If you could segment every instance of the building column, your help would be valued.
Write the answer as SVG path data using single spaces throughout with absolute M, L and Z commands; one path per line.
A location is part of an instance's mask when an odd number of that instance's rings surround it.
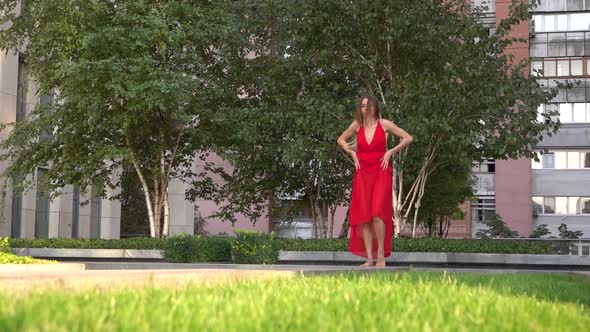
M 177 179 L 174 179 L 169 182 L 168 193 L 170 209 L 170 220 L 169 235 L 171 236 L 177 234 L 187 234 L 194 235 L 194 213 L 195 203 L 190 201 L 185 198 L 185 192 L 189 189 L 190 185 Z

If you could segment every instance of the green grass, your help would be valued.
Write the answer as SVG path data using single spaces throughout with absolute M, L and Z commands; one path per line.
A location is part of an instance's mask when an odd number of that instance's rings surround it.
M 0 251 L 0 264 L 56 264 L 59 262 L 52 260 L 48 260 L 38 259 L 27 256 L 18 256 L 11 253 L 4 252 Z
M 241 282 L 214 286 L 192 285 L 179 288 L 152 288 L 82 291 L 76 293 L 54 290 L 15 295 L 0 294 L 0 331 L 338 331 L 484 331 L 587 331 L 590 327 L 590 278 L 569 275 L 449 275 L 437 273 L 403 273 L 394 275 L 384 274 L 328 276 Z

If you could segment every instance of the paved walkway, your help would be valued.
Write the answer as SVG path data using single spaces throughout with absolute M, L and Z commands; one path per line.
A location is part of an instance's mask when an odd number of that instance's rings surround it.
M 422 271 L 462 273 L 571 273 L 583 275 L 590 277 L 590 271 L 538 270 L 504 269 L 452 268 L 411 268 L 405 267 L 363 268 L 352 266 L 292 265 L 270 265 L 202 264 L 139 263 L 94 263 L 88 263 L 86 271 L 56 271 L 10 272 L 0 273 L 0 290 L 25 291 L 40 288 L 56 287 L 69 289 L 96 288 L 106 288 L 126 286 L 180 286 L 190 283 L 212 284 L 233 282 L 243 280 L 261 280 L 273 278 L 291 278 L 302 276 L 348 272 L 357 273 L 372 273 L 385 272 L 396 273 L 406 271 Z

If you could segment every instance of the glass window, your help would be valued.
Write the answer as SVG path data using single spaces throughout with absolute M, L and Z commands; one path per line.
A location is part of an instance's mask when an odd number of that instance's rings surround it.
M 584 41 L 572 41 L 568 40 L 567 45 L 567 56 L 583 56 L 584 54 Z
M 581 123 L 586 122 L 586 104 L 584 103 L 574 103 L 573 106 L 573 122 L 576 122 Z
M 590 0 L 585 0 L 585 8 L 586 10 L 590 10 Z M 547 0 L 543 0 L 544 2 Z
M 570 26 L 569 28 L 571 31 L 588 30 L 590 29 L 590 13 L 582 13 L 578 14 L 570 14 Z
M 570 11 L 579 10 L 583 10 L 584 1 L 582 0 L 567 0 L 566 6 L 567 4 L 567 10 Z
M 541 75 L 542 69 L 542 62 L 540 61 L 533 61 L 531 64 L 531 75 L 534 76 L 543 76 Z
M 555 198 L 553 197 L 545 197 L 544 200 L 544 214 L 554 214 L 555 212 Z
M 576 213 L 577 214 L 590 214 L 590 197 L 580 197 L 575 201 Z
M 557 76 L 569 76 L 569 61 L 567 60 L 561 60 L 557 61 Z
M 532 203 L 533 213 L 537 215 L 542 214 L 543 212 L 543 197 L 532 197 Z
M 560 121 L 566 123 L 572 122 L 572 108 L 570 103 L 563 103 L 559 105 Z
M 568 214 L 568 198 L 566 197 L 556 197 L 555 200 L 555 213 L 557 214 L 564 215 Z
M 530 46 L 530 57 L 546 57 L 547 55 L 547 43 L 531 43 Z
M 586 90 L 584 86 L 580 86 L 574 85 L 574 87 L 568 90 L 567 91 L 567 100 L 571 102 L 582 102 L 586 101 Z
M 542 169 L 542 156 L 539 156 L 540 160 L 539 161 L 535 161 L 532 157 L 531 162 L 531 168 L 534 169 Z
M 560 31 L 567 31 L 568 29 L 568 24 L 567 26 L 568 19 L 568 15 L 557 15 L 557 30 Z
M 546 15 L 544 18 L 544 22 L 543 31 L 550 32 L 552 32 L 556 30 L 555 23 L 555 18 L 557 18 L 553 15 Z
M 582 155 L 583 160 L 582 161 L 583 165 L 583 168 L 590 168 L 590 152 L 586 152 L 582 153 Z
M 548 60 L 544 61 L 544 76 L 549 77 L 557 76 L 556 75 L 556 61 L 552 60 Z
M 554 168 L 559 169 L 566 169 L 567 167 L 567 156 L 566 152 L 554 152 L 555 166 Z
M 542 155 L 542 168 L 545 169 L 553 169 L 555 164 L 554 155 L 553 153 L 547 153 Z
M 537 110 L 537 122 L 539 123 L 543 123 L 545 122 L 545 118 L 543 114 L 544 112 L 544 105 L 540 105 Z
M 566 42 L 550 42 L 552 43 L 548 43 L 547 54 L 547 56 L 552 56 L 550 57 L 559 56 L 566 56 L 566 50 L 567 52 L 566 46 Z
M 557 104 L 547 104 L 549 105 L 545 105 L 545 113 L 546 113 L 548 117 L 551 112 L 554 115 L 551 115 L 551 120 L 555 122 L 558 120 L 559 114 L 559 109 Z
M 569 151 L 571 152 L 567 152 L 567 159 L 568 157 L 567 165 L 569 169 L 579 169 L 580 167 L 580 153 L 577 151 Z
M 577 211 L 577 204 L 580 197 L 569 197 L 569 201 L 568 212 L 567 214 L 571 215 L 575 215 Z
M 587 103 L 586 106 L 587 107 L 586 114 L 586 118 L 589 123 L 590 121 L 590 103 Z
M 571 62 L 571 74 L 574 76 L 579 76 L 583 75 L 583 64 L 582 59 L 572 59 Z

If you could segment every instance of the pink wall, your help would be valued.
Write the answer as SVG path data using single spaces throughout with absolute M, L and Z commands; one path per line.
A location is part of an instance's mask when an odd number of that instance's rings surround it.
M 516 160 L 496 160 L 496 210 L 511 229 L 518 231 L 521 236 L 528 236 L 532 230 L 532 172 L 530 159 L 525 158 Z M 519 43 L 511 46 L 507 51 L 515 56 L 514 61 L 517 62 L 529 57 L 528 43 Z M 504 18 L 508 16 L 511 0 L 496 0 L 496 16 L 497 24 Z M 511 37 L 519 37 L 528 40 L 529 35 L 528 26 L 528 21 L 526 21 L 513 28 L 510 34 Z M 525 74 L 529 73 L 528 67 Z
M 528 236 L 531 232 L 533 227 L 532 218 L 532 172 L 530 159 L 525 158 L 516 160 L 496 160 L 496 211 L 503 219 L 510 229 L 518 231 L 520 236 Z

